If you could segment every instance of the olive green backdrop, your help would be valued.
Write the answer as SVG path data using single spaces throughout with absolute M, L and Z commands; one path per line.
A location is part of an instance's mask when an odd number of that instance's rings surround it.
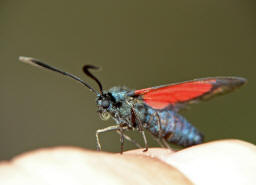
M 183 113 L 187 119 L 204 133 L 207 141 L 228 138 L 237 138 L 256 143 L 255 107 L 256 53 L 256 3 L 252 0 L 241 1 L 237 0 L 218 1 L 190 0 L 169 1 L 107 0 L 53 1 L 48 0 L 40 1 L 29 0 L 21 1 L 0 1 L 0 153 L 0 159 L 8 159 L 22 152 L 42 147 L 65 145 L 78 146 L 95 150 L 95 130 L 115 123 L 111 120 L 106 122 L 100 120 L 96 112 L 95 95 L 79 84 L 58 74 L 40 69 L 18 62 L 17 58 L 21 55 L 30 56 L 41 59 L 52 65 L 77 75 L 96 87 L 94 82 L 86 77 L 82 72 L 81 67 L 86 63 L 102 66 L 103 70 L 96 73 L 106 89 L 118 85 L 123 85 L 136 89 L 210 76 L 229 76 L 233 75 L 245 77 L 250 81 L 247 85 L 235 92 L 208 102 L 191 106 L 192 109 Z M 104 150 L 118 152 L 120 147 L 119 137 L 116 133 L 107 133 L 100 136 Z M 139 134 L 131 133 L 138 141 L 142 142 Z M 151 138 L 150 146 L 158 146 Z M 132 149 L 132 145 L 126 143 L 126 149 Z

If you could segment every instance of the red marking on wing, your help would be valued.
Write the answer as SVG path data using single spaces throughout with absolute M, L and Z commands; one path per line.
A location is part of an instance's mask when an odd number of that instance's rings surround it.
M 210 80 L 200 81 L 194 81 L 186 82 L 178 84 L 174 84 L 160 87 L 141 89 L 143 90 L 138 90 L 134 91 L 135 95 L 143 95 L 142 97 L 146 104 L 156 109 L 162 109 L 170 105 L 171 104 L 175 104 L 181 102 L 185 102 L 194 99 L 203 95 L 208 92 L 210 92 L 216 80 L 212 79 L 208 79 Z

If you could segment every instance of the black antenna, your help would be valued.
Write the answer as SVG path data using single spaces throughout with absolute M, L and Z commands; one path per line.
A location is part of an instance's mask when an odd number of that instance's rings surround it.
M 87 87 L 98 96 L 101 94 L 85 82 L 78 77 L 69 73 L 62 71 L 54 67 L 48 65 L 36 59 L 29 57 L 21 56 L 20 55 L 19 60 L 22 62 L 30 64 L 34 66 L 39 67 L 45 68 L 59 73 L 69 77 L 75 80 L 76 80 L 81 83 L 85 86 Z M 102 90 L 101 91 L 102 93 Z
M 94 80 L 95 80 L 99 87 L 99 89 L 102 96 L 103 94 L 103 90 L 102 85 L 98 79 L 93 75 L 90 73 L 89 69 L 101 69 L 99 67 L 91 65 L 85 65 L 83 68 L 83 72 L 88 76 Z

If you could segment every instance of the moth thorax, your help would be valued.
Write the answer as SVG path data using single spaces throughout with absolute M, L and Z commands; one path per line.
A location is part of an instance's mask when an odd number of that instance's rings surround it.
M 130 97 L 128 99 L 127 97 L 126 103 L 132 107 L 138 102 L 136 98 Z

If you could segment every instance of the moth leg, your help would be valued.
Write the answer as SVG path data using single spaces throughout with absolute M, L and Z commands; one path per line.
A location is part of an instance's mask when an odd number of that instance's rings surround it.
M 145 147 L 146 148 L 142 151 L 144 152 L 148 151 L 148 145 L 147 138 L 146 138 L 144 130 L 142 130 L 141 133 L 144 141 Z
M 120 144 L 121 142 L 120 150 L 120 154 L 124 153 L 123 152 L 124 146 L 124 137 L 123 128 L 121 127 L 119 128 L 120 136 Z
M 153 137 L 160 146 L 160 147 L 165 148 L 165 146 L 162 141 L 162 140 L 157 137 L 153 136 L 155 137 Z
M 123 133 L 123 135 L 124 139 L 125 139 L 130 142 L 134 144 L 137 148 L 142 148 L 140 144 L 134 140 L 129 136 Z M 118 129 L 117 132 L 120 136 L 121 134 L 119 130 Z
M 165 142 L 164 141 L 163 136 L 162 138 L 163 134 L 161 120 L 159 115 L 158 112 L 155 112 L 155 113 L 151 115 L 149 122 L 152 122 L 153 121 L 153 117 L 156 117 L 157 119 L 157 123 L 159 130 L 159 132 L 158 137 L 154 137 L 154 138 L 160 146 L 164 148 L 169 148 L 169 145 L 168 146 L 168 147 L 167 147 Z
M 163 137 L 163 133 L 161 121 L 161 120 L 159 115 L 156 111 L 153 115 L 157 117 L 158 126 L 159 128 L 159 133 L 158 138 L 161 142 L 163 146 L 164 145 L 165 148 L 171 149 L 171 148 L 168 143 Z
M 144 152 L 148 151 L 148 144 L 146 136 L 144 130 L 143 125 L 140 119 L 138 119 L 134 109 L 132 107 L 131 110 L 132 117 L 133 123 L 134 121 L 135 123 L 137 118 L 139 125 L 138 123 L 139 129 L 139 130 L 141 133 L 144 141 L 145 149 L 142 151 Z
M 160 146 L 164 146 L 166 148 L 171 149 L 171 148 L 168 143 L 163 137 L 163 133 L 161 121 L 160 117 L 158 113 L 159 112 L 156 112 L 152 115 L 157 117 L 157 122 L 159 129 L 158 140 L 158 144 L 159 142 Z
M 102 150 L 101 149 L 101 147 L 99 139 L 99 134 L 105 132 L 116 130 L 119 130 L 120 128 L 120 126 L 118 125 L 113 125 L 115 126 L 110 126 L 102 129 L 98 129 L 96 132 L 96 146 L 98 151 Z
M 161 138 L 162 143 L 164 144 L 165 148 L 171 149 L 171 148 L 167 141 L 163 138 Z
M 171 148 L 168 143 L 164 138 L 154 137 L 153 137 L 156 141 L 162 148 L 166 148 L 171 149 Z
M 158 136 L 159 140 L 162 140 L 162 134 L 163 134 L 162 130 L 162 126 L 160 117 L 158 113 L 159 112 L 156 112 L 152 115 L 157 117 L 157 122 L 159 130 Z

